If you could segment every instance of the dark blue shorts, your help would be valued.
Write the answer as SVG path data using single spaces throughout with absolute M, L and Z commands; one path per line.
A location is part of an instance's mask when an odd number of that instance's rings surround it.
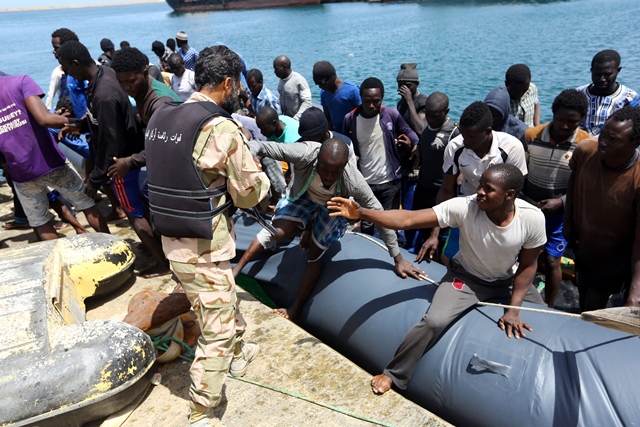
M 547 242 L 544 249 L 546 253 L 554 257 L 558 258 L 562 257 L 566 249 L 567 243 L 563 235 L 563 225 L 564 213 L 554 215 L 545 217 L 545 223 Z
M 325 250 L 333 243 L 339 240 L 346 232 L 348 225 L 348 221 L 342 217 L 331 217 L 327 208 L 310 200 L 305 193 L 300 198 L 295 201 L 290 201 L 285 198 L 280 199 L 277 205 L 274 220 L 279 218 L 297 222 L 303 224 L 301 228 L 305 228 L 309 222 L 313 222 L 312 229 L 312 238 L 315 243 L 320 249 Z

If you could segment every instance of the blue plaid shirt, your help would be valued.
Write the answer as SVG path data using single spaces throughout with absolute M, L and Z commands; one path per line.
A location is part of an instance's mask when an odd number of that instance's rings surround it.
M 261 91 L 257 97 L 254 97 L 252 93 L 249 91 L 251 106 L 255 115 L 257 115 L 258 111 L 263 107 L 267 105 L 273 108 L 279 114 L 277 115 L 282 115 L 282 111 L 280 105 L 278 97 L 274 96 L 272 92 L 263 85 L 263 87 Z
M 198 57 L 198 52 L 193 48 L 189 48 L 187 52 L 183 53 L 182 49 L 178 49 L 179 52 L 183 58 L 184 66 L 188 69 L 192 71 L 195 71 L 195 64 Z

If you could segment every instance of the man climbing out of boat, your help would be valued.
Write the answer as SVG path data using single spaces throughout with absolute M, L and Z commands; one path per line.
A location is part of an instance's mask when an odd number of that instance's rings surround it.
M 374 377 L 371 384 L 374 393 L 383 394 L 393 385 L 404 390 L 423 354 L 434 345 L 444 330 L 468 309 L 480 301 L 510 297 L 511 306 L 521 306 L 523 300 L 540 304 L 545 304 L 532 283 L 537 267 L 537 260 L 541 247 L 546 241 L 544 216 L 540 210 L 517 197 L 524 184 L 523 174 L 516 166 L 508 164 L 496 164 L 487 169 L 482 175 L 475 195 L 454 198 L 428 209 L 414 211 L 404 210 L 375 211 L 361 207 L 356 201 L 342 198 L 333 198 L 327 205 L 332 217 L 343 217 L 354 220 L 366 219 L 382 227 L 399 230 L 436 227 L 458 227 L 460 231 L 460 250 L 452 259 L 427 312 L 419 322 L 410 329 L 383 373 Z M 525 337 L 525 330 L 532 331 L 531 327 L 521 320 L 518 309 L 510 309 L 498 320 L 498 325 L 509 337 Z
M 220 403 L 224 381 L 228 371 L 235 376 L 243 376 L 250 361 L 258 355 L 258 343 L 242 341 L 245 323 L 237 308 L 236 290 L 230 262 L 235 255 L 235 235 L 228 208 L 232 203 L 239 208 L 252 208 L 266 196 L 270 185 L 269 180 L 254 162 L 240 124 L 229 115 L 236 111 L 243 64 L 237 54 L 224 46 L 215 46 L 201 51 L 196 62 L 195 81 L 198 89 L 185 103 L 178 105 L 169 104 L 155 111 L 148 123 L 145 142 L 149 187 L 149 200 L 153 224 L 162 235 L 163 248 L 173 271 L 181 283 L 192 306 L 198 317 L 202 333 L 199 338 L 191 371 L 189 427 L 221 426 L 221 420 L 207 417 L 207 411 Z
M 316 282 L 321 271 L 321 257 L 330 245 L 340 239 L 346 231 L 348 223 L 344 218 L 330 217 L 325 205 L 333 196 L 351 197 L 360 204 L 372 210 L 382 210 L 382 207 L 358 170 L 355 162 L 349 160 L 349 149 L 345 142 L 336 138 L 331 138 L 321 143 L 308 141 L 291 144 L 280 144 L 271 142 L 251 141 L 251 150 L 254 155 L 268 157 L 293 164 L 295 172 L 286 197 L 279 201 L 272 224 L 278 231 L 275 237 L 263 229 L 258 234 L 233 270 L 236 277 L 247 263 L 258 253 L 265 249 L 274 247 L 276 243 L 291 238 L 301 229 L 310 228 L 310 239 L 303 239 L 301 246 L 308 254 L 308 261 L 301 280 L 300 290 L 292 307 L 275 309 L 275 313 L 293 321 L 296 321 Z M 404 278 L 410 276 L 420 280 L 419 275 L 424 273 L 404 259 L 400 253 L 395 233 L 389 229 L 377 227 L 381 236 L 394 260 L 397 273 Z

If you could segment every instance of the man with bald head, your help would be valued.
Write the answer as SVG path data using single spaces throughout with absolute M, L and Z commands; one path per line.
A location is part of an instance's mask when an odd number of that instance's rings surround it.
M 177 53 L 173 53 L 167 58 L 167 63 L 169 70 L 173 75 L 171 78 L 171 88 L 179 97 L 183 102 L 190 98 L 191 95 L 196 91 L 195 78 L 195 74 L 192 70 L 185 68 L 182 56 Z
M 348 223 L 343 218 L 330 217 L 325 203 L 337 195 L 346 198 L 353 197 L 360 205 L 382 211 L 382 207 L 358 170 L 355 162 L 349 162 L 349 150 L 345 141 L 335 138 L 330 138 L 322 143 L 307 141 L 290 144 L 278 144 L 271 142 L 251 141 L 251 151 L 253 155 L 268 157 L 294 164 L 295 173 L 287 190 L 287 196 L 278 202 L 272 224 L 278 230 L 275 236 L 263 230 L 258 234 L 233 270 L 235 277 L 239 274 L 244 266 L 257 254 L 265 249 L 274 247 L 276 243 L 291 238 L 302 230 L 310 231 L 301 240 L 301 248 L 308 253 L 308 261 L 302 277 L 299 292 L 293 305 L 287 308 L 275 309 L 276 313 L 292 321 L 296 321 L 321 272 L 320 259 L 329 246 L 340 239 L 346 231 Z M 384 228 L 378 228 L 379 232 L 395 262 L 396 270 L 401 277 L 411 276 L 417 278 L 422 272 L 404 259 L 400 253 L 395 232 Z
M 298 121 L 284 115 L 278 115 L 277 111 L 269 106 L 263 106 L 257 114 L 256 119 L 256 123 L 263 135 L 270 141 L 278 142 L 286 144 L 296 142 L 300 137 L 298 133 L 299 123 Z
M 303 112 L 312 106 L 312 101 L 310 88 L 307 81 L 303 76 L 296 72 L 291 70 L 291 60 L 286 56 L 282 55 L 275 58 L 273 65 L 275 75 L 280 79 L 278 85 L 278 90 L 280 97 L 280 104 L 283 114 L 293 118 L 299 120 Z

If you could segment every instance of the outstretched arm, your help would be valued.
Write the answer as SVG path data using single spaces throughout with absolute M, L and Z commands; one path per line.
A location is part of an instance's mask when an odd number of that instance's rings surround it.
M 523 249 L 520 252 L 518 259 L 519 265 L 514 277 L 514 281 L 512 295 L 510 305 L 520 307 L 533 281 L 537 267 L 537 261 L 541 248 Z M 517 339 L 525 336 L 524 330 L 533 331 L 531 327 L 522 321 L 519 315 L 519 310 L 515 309 L 508 309 L 506 313 L 499 319 L 498 326 L 505 331 L 509 339 L 513 335 Z
M 34 95 L 26 98 L 25 100 L 27 108 L 36 121 L 40 126 L 60 129 L 68 125 L 69 121 L 66 117 L 49 112 L 41 98 L 38 96 Z
M 333 197 L 327 204 L 328 209 L 332 211 L 331 216 L 341 216 L 351 220 L 362 219 L 383 227 L 396 230 L 400 230 L 424 228 L 430 228 L 438 226 L 438 219 L 433 209 L 427 209 L 414 211 L 408 210 L 389 210 L 383 211 L 363 208 L 354 200 L 337 197 Z

